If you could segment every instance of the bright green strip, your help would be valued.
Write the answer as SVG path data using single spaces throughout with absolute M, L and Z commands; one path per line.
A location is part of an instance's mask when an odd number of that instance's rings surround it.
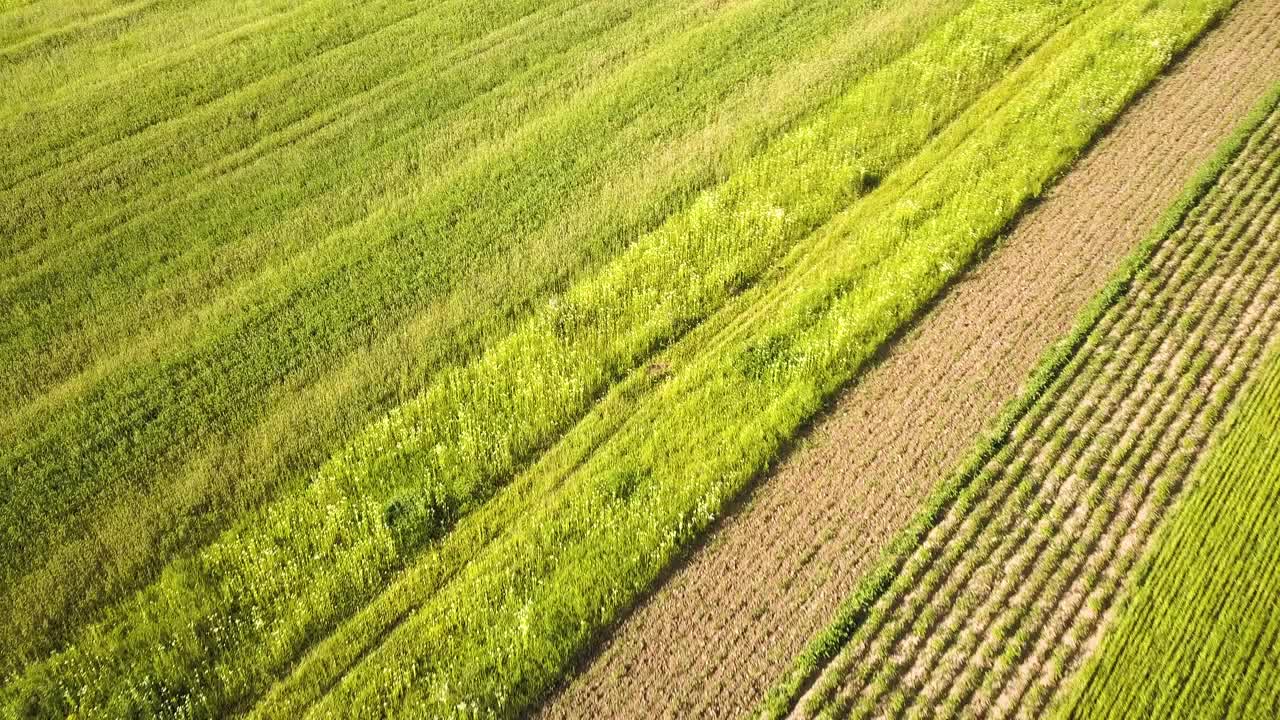
M 814 638 L 755 711 L 762 718 L 783 718 L 821 669 L 834 659 L 865 619 L 866 614 L 888 588 L 914 550 L 971 483 L 983 466 L 1007 443 L 1016 425 L 1046 392 L 1078 352 L 1107 311 L 1125 297 L 1159 244 L 1180 227 L 1183 221 L 1214 186 L 1224 169 L 1238 156 L 1257 127 L 1274 111 L 1280 100 L 1280 87 L 1265 97 L 1188 184 L 1179 197 L 1080 316 L 1070 334 L 1051 347 L 1032 374 L 1023 394 L 1011 401 L 994 422 L 991 429 L 925 503 L 924 507 L 885 550 L 880 560 L 838 610 L 832 623 Z
M 1063 718 L 1273 718 L 1280 712 L 1280 617 L 1274 603 L 1280 592 L 1280 449 L 1280 344 L 1273 344 L 1260 375 L 1247 386 L 1240 404 L 1228 420 L 1188 492 L 1135 577 L 1135 587 L 1118 620 L 1057 711 Z

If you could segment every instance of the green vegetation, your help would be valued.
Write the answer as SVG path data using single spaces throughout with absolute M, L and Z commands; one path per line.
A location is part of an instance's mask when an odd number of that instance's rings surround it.
M 887 3 L 601 3 L 477 8 L 448 4 L 417 13 L 393 3 L 234 4 L 208 11 L 218 32 L 154 50 L 155 59 L 136 66 L 130 39 L 201 19 L 198 5 L 175 17 L 145 4 L 86 21 L 31 6 L 14 11 L 60 27 L 40 34 L 7 29 L 5 81 L 40 95 L 31 108 L 6 107 L 5 247 L 3 298 L 17 309 L 3 330 L 4 396 L 16 409 L 2 425 L 5 602 L 18 609 L 0 646 L 8 679 L 0 706 L 15 715 L 280 717 L 516 714 L 543 695 L 579 654 L 774 456 L 782 442 L 995 237 L 1229 1 L 1062 0 Z M 71 89 L 27 74 L 47 63 L 104 73 Z M 114 38 L 72 58 L 73 37 Z M 129 95 L 120 90 L 156 73 L 168 79 Z M 117 115 L 83 121 L 119 96 Z
M 3 201 L 6 261 L 2 345 L 4 416 L 0 420 L 0 570 L 5 604 L 19 609 L 0 641 L 3 671 L 63 640 L 63 625 L 87 619 L 272 496 L 297 492 L 322 462 L 359 431 L 511 331 L 577 276 L 589 273 L 756 153 L 761 145 L 908 48 L 960 3 L 662 3 L 636 10 L 632 2 L 520 3 L 481 10 L 450 2 L 404 16 L 405 4 L 317 2 L 280 12 L 201 2 L 181 13 L 145 12 L 116 28 L 121 49 L 176 33 L 172 46 L 147 55 L 143 66 L 72 54 L 106 29 L 100 24 L 65 31 L 84 42 L 59 41 L 47 54 L 85 70 L 78 87 L 54 89 L 6 118 Z M 26 64 L 4 65 L 7 81 L 19 83 L 46 67 L 42 53 Z M 237 22 L 235 28 L 184 46 L 193 27 Z M 845 189 L 827 186 L 828 215 Z M 95 107 L 115 112 L 83 126 Z M 67 158 L 47 147 L 64 135 Z
M 1063 718 L 1170 717 L 1269 718 L 1280 712 L 1280 666 L 1274 652 L 1280 644 L 1280 619 L 1272 602 L 1280 593 L 1280 551 L 1273 540 L 1280 535 L 1280 523 L 1275 512 L 1280 494 L 1280 347 L 1273 347 L 1258 377 L 1247 386 L 1242 401 L 1224 425 L 1220 436 L 1148 557 L 1136 573 L 1135 586 L 1115 625 L 1058 710 Z
M 1241 401 L 1222 425 L 1210 450 L 1187 482 L 1189 488 L 1143 561 L 1132 572 L 1130 594 L 1118 608 L 1119 625 L 1109 630 L 1101 649 L 1093 655 L 1056 708 L 1061 717 L 1273 717 L 1280 708 L 1280 698 L 1274 691 L 1275 660 L 1264 649 L 1275 646 L 1277 625 L 1265 598 L 1271 596 L 1276 557 L 1267 527 L 1277 485 L 1276 385 L 1280 375 L 1280 346 L 1273 345 L 1256 376 L 1248 382 Z M 1245 124 L 1246 130 L 1256 127 L 1280 106 L 1280 90 L 1278 86 Z M 1254 171 L 1275 174 L 1280 165 L 1273 141 L 1272 155 L 1254 162 Z M 1273 221 L 1280 209 L 1272 202 L 1269 215 L 1253 220 L 1255 227 Z M 1254 191 L 1244 187 L 1233 199 L 1238 203 Z M 1239 314 L 1242 323 L 1255 323 L 1254 315 Z

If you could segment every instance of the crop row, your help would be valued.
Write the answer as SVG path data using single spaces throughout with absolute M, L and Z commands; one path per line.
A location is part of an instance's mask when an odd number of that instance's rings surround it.
M 1280 113 L 1266 119 L 1213 189 L 1178 228 L 1161 240 L 1127 294 L 1103 316 L 1047 391 L 1012 428 L 1007 440 L 970 480 L 878 600 L 803 705 L 809 714 L 912 716 L 929 708 L 948 714 L 978 710 L 995 716 L 1034 715 L 1043 710 L 1067 675 L 1078 666 L 1167 507 L 1173 502 L 1207 437 L 1260 355 L 1261 343 L 1280 323 L 1275 301 L 1280 289 L 1280 241 L 1273 228 L 1280 182 Z
M 1121 611 L 1120 617 L 1058 711 L 1062 717 L 1085 718 L 1138 717 L 1200 717 L 1233 718 L 1271 717 L 1280 711 L 1280 680 L 1272 651 L 1280 640 L 1280 623 L 1272 601 L 1280 591 L 1280 560 L 1275 541 L 1280 531 L 1275 509 L 1280 499 L 1280 366 L 1280 346 L 1274 343 L 1260 375 L 1247 386 L 1238 410 L 1229 419 L 1200 471 L 1139 572 L 1137 586 Z

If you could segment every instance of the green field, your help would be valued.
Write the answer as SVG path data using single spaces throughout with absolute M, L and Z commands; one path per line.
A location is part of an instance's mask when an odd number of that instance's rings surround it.
M 581 1 L 456 3 L 143 0 L 0 1 L 0 305 L 0 579 L 0 714 L 18 717 L 511 717 L 534 710 L 819 413 L 1049 188 L 1147 85 L 1232 6 L 1231 0 Z M 1178 403 L 1219 413 L 1233 396 L 1205 398 L 1179 386 Z M 1261 172 L 1232 208 L 1275 191 Z M 1192 302 L 1194 265 L 1165 310 Z M 1216 245 L 1186 247 L 1187 262 L 1217 262 Z M 1055 391 L 1052 413 L 1074 408 L 1070 393 Z M 1160 337 L 1140 310 L 1126 320 Z M 1213 369 L 1179 365 L 1193 380 Z M 938 556 L 979 544 L 952 542 Z M 926 571 L 910 563 L 902 583 Z
M 393 408 L 441 384 L 440 374 L 472 362 L 575 280 L 598 273 L 607 261 L 760 151 L 763 144 L 854 82 L 917 44 L 916 36 L 955 10 L 952 4 L 807 8 L 770 4 L 633 11 L 628 6 L 506 7 L 489 19 L 455 11 L 405 14 L 389 5 L 343 7 L 314 2 L 283 15 L 255 10 L 217 39 L 246 64 L 243 86 L 221 87 L 235 76 L 208 53 L 181 45 L 142 56 L 173 71 L 168 104 L 122 92 L 140 75 L 160 93 L 155 71 L 126 64 L 84 81 L 96 103 L 124 94 L 117 134 L 62 121 L 86 168 L 57 165 L 51 150 L 32 159 L 32 177 L 7 191 L 24 213 L 6 213 L 7 262 L 23 270 L 3 287 L 14 325 L 4 335 L 11 412 L 5 418 L 4 575 L 10 599 L 29 613 L 5 644 L 57 642 L 64 618 L 90 617 L 271 498 L 297 493 L 324 460 Z M 48 117 L 82 117 L 65 106 L 78 96 L 64 89 L 6 124 L 52 141 Z M 165 36 L 170 23 L 199 25 L 208 19 L 147 11 L 126 26 L 122 39 Z M 378 82 L 334 72 L 355 57 L 399 58 L 398 72 L 379 71 Z M 92 33 L 81 62 L 106 68 Z M 187 90 L 201 67 L 215 100 Z M 284 51 L 270 52 L 281 26 L 299 34 Z M 385 43 L 423 40 L 417 59 Z M 224 8 L 196 4 L 190 11 L 222 16 Z M 834 182 L 822 188 L 831 198 L 849 190 Z M 686 93 L 659 93 L 673 83 L 685 83 Z
M 1280 531 L 1274 512 L 1280 491 L 1280 354 L 1273 348 L 1262 370 L 1225 426 L 1188 492 L 1137 575 L 1136 588 L 1116 624 L 1058 712 L 1064 718 L 1163 717 L 1266 718 L 1280 714 L 1280 665 L 1275 652 L 1280 643 L 1280 619 L 1274 611 L 1274 600 L 1280 592 L 1280 557 L 1274 539 Z

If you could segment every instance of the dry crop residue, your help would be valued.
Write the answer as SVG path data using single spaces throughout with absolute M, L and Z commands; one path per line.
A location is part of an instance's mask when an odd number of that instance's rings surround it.
M 815 425 L 807 444 L 760 484 L 743 505 L 621 625 L 575 681 L 543 710 L 550 717 L 730 715 L 750 709 L 815 632 L 825 625 L 871 563 L 1017 388 L 1049 345 L 1068 331 L 1072 321 L 1215 147 L 1280 72 L 1280 9 L 1268 0 L 1244 0 L 1124 116 L 979 267 L 961 282 Z

